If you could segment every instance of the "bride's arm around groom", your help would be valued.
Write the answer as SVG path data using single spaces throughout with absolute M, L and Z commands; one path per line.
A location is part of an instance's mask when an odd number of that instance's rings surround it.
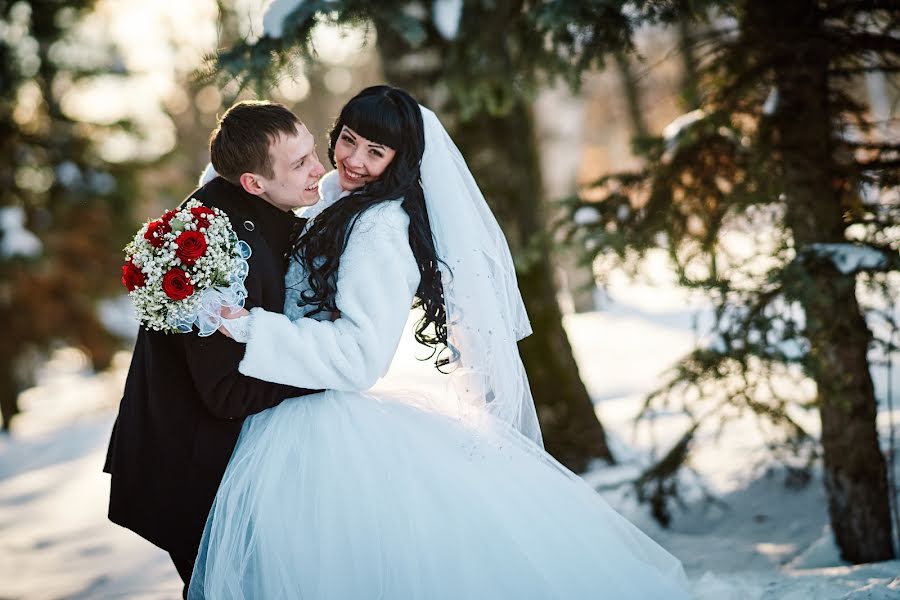
M 341 317 L 333 321 L 302 318 L 292 321 L 284 314 L 258 309 L 251 310 L 249 333 L 244 359 L 240 362 L 240 372 L 251 377 L 288 385 L 346 391 L 366 390 L 386 373 L 398 345 L 420 278 L 416 261 L 409 244 L 409 218 L 398 199 L 372 208 L 363 213 L 352 229 L 338 269 L 335 303 Z

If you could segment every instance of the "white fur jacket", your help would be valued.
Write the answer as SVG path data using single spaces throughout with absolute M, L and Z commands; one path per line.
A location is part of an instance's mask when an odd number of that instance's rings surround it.
M 401 199 L 380 204 L 363 213 L 352 230 L 338 268 L 335 303 L 341 315 L 333 321 L 306 317 L 300 294 L 306 287 L 306 272 L 293 260 L 287 278 L 286 315 L 254 308 L 249 318 L 249 337 L 244 358 L 238 367 L 241 373 L 263 380 L 310 389 L 332 389 L 344 391 L 361 391 L 369 388 L 386 373 L 400 340 L 420 278 L 418 268 L 408 240 L 409 217 L 401 205 Z M 322 199 L 306 213 L 312 218 L 334 201 L 353 201 L 341 199 L 336 177 L 330 173 L 320 184 Z

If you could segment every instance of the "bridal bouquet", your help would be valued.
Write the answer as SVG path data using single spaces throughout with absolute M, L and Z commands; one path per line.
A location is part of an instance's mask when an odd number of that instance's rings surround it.
M 247 261 L 251 253 L 249 245 L 237 238 L 225 213 L 219 209 L 207 207 L 192 198 L 179 209 L 166 211 L 161 218 L 145 223 L 125 249 L 126 261 L 122 268 L 122 281 L 133 301 L 138 318 L 146 328 L 169 333 L 188 333 L 197 325 L 201 336 L 208 336 L 215 332 L 221 321 L 221 310 L 225 307 L 236 309 L 243 306 L 247 293 L 244 283 L 249 269 Z

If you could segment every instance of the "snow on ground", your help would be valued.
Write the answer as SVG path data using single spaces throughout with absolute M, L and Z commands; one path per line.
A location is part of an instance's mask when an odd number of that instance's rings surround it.
M 655 386 L 662 371 L 695 343 L 693 326 L 704 307 L 677 290 L 614 281 L 608 290 L 613 301 L 600 312 L 566 317 L 566 324 L 583 377 L 597 402 L 597 409 L 622 465 L 611 468 L 599 465 L 585 477 L 615 507 L 682 560 L 698 600 L 828 599 L 869 600 L 900 598 L 900 561 L 850 567 L 841 563 L 829 532 L 822 481 L 817 473 L 807 485 L 785 486 L 785 472 L 766 463 L 756 422 L 749 416 L 728 427 L 719 438 L 703 432 L 693 464 L 697 473 L 683 475 L 689 495 L 687 506 L 677 509 L 672 527 L 663 531 L 649 516 L 646 507 L 637 503 L 625 482 L 648 462 L 654 443 L 665 449 L 683 431 L 683 417 L 663 414 L 651 424 L 633 425 L 644 394 Z M 47 365 L 38 386 L 22 394 L 23 412 L 10 436 L 0 436 L 0 597 L 32 600 L 58 598 L 179 598 L 180 582 L 165 553 L 105 519 L 109 479 L 100 471 L 129 357 L 123 352 L 108 372 L 90 376 L 78 351 L 64 350 Z M 409 335 L 403 340 L 389 377 L 409 388 L 442 386 L 445 382 L 427 361 L 418 363 L 411 357 L 424 355 Z M 716 496 L 712 504 L 701 499 L 702 489 Z M 887 434 L 887 414 L 881 414 L 882 433 Z M 815 432 L 814 414 L 805 423 Z
M 111 370 L 93 377 L 86 373 L 83 357 L 75 350 L 60 351 L 47 366 L 38 386 L 25 392 L 20 399 L 25 412 L 14 425 L 12 438 L 0 435 L 0 598 L 40 599 L 63 598 L 174 598 L 180 596 L 179 580 L 165 553 L 133 534 L 106 521 L 109 477 L 101 472 L 106 447 L 129 358 L 125 353 L 118 356 Z

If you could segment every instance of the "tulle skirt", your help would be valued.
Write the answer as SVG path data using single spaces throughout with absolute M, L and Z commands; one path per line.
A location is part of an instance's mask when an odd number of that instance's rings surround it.
M 559 599 L 676 600 L 689 597 L 680 563 L 615 511 L 587 485 L 517 433 L 487 421 L 463 421 L 392 398 L 330 391 L 292 400 L 247 419 L 208 519 L 190 588 L 190 598 L 354 600 L 375 599 Z

